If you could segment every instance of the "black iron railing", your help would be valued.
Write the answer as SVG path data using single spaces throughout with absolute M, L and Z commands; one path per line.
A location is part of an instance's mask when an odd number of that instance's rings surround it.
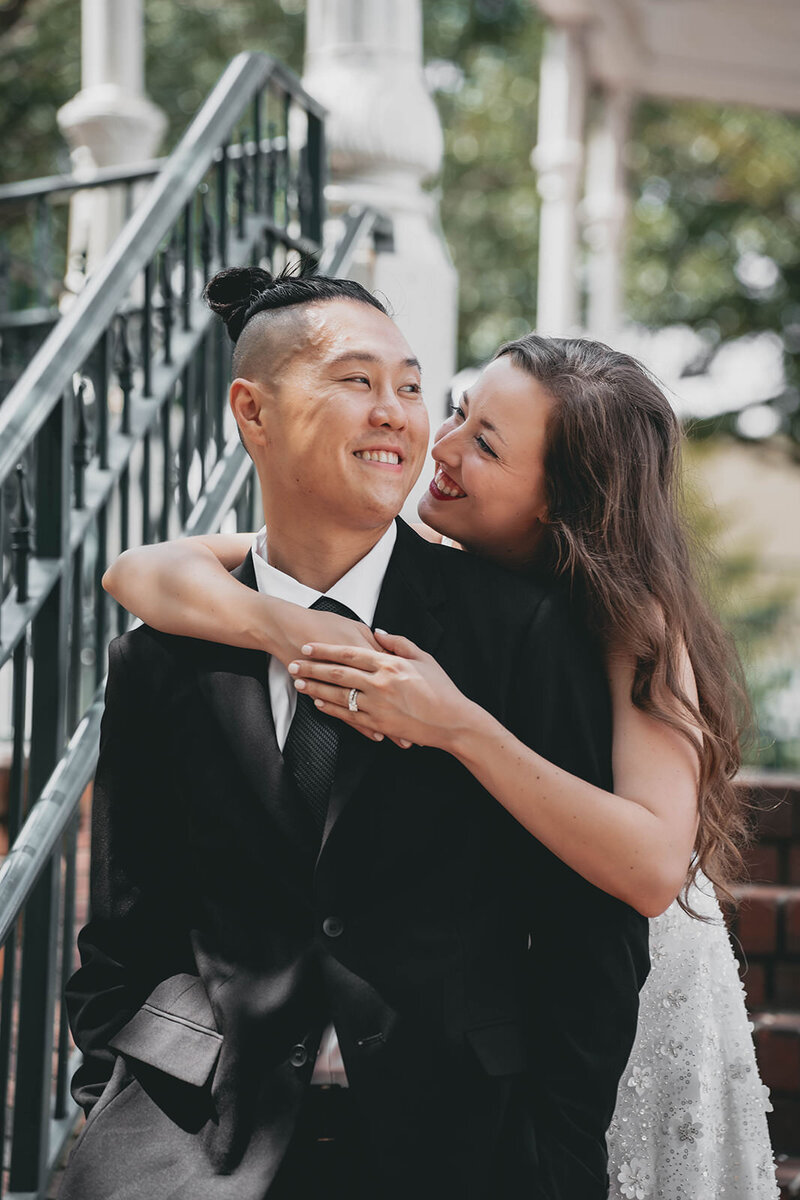
M 323 112 L 288 71 L 265 55 L 247 54 L 235 58 L 98 270 L 52 331 L 0 408 L 0 723 L 9 726 L 8 792 L 10 851 L 0 871 L 0 946 L 4 947 L 0 1025 L 0 1195 L 40 1197 L 78 1115 L 68 1093 L 71 1047 L 61 998 L 64 980 L 74 968 L 77 835 L 81 800 L 95 768 L 108 640 L 127 625 L 127 615 L 112 605 L 99 582 L 107 562 L 129 544 L 218 528 L 223 521 L 241 529 L 260 524 L 254 474 L 226 407 L 229 355 L 225 334 L 198 299 L 203 282 L 220 266 L 261 261 L 276 271 L 289 257 L 319 258 L 322 237 L 324 156 Z M 370 234 L 379 249 L 391 234 L 377 213 L 348 215 L 340 249 L 326 256 L 326 267 L 345 273 L 359 235 Z
M 46 337 L 59 316 L 59 301 L 65 291 L 79 291 L 85 281 L 86 268 L 85 255 L 71 263 L 68 245 L 68 203 L 78 192 L 99 191 L 120 196 L 120 210 L 127 220 L 132 213 L 143 186 L 156 177 L 167 159 L 155 159 L 131 165 L 101 168 L 78 175 L 57 175 L 0 186 L 0 401 L 6 395 Z

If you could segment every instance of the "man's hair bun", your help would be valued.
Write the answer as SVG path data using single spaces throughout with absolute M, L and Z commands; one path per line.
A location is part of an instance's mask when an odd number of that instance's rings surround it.
M 248 311 L 256 300 L 274 284 L 273 276 L 267 271 L 257 266 L 225 269 L 219 272 L 207 283 L 202 296 L 210 308 L 221 317 L 233 342 L 236 342 L 247 319 Z
M 369 305 L 388 315 L 387 310 L 382 303 L 355 280 L 332 278 L 311 273 L 304 273 L 302 264 L 287 264 L 276 277 L 258 266 L 225 269 L 217 273 L 206 285 L 203 295 L 207 304 L 224 322 L 232 341 L 236 343 L 248 321 L 258 313 L 274 312 L 288 307 L 339 299 L 346 299 Z

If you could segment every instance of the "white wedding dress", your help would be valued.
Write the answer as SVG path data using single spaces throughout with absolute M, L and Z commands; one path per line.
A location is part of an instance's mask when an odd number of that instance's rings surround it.
M 712 922 L 701 922 L 687 915 L 676 902 L 662 915 L 650 921 L 651 972 L 641 993 L 638 1031 L 631 1056 L 620 1083 L 615 1114 L 607 1136 L 609 1151 L 610 1200 L 776 1200 L 778 1193 L 765 1113 L 770 1110 L 768 1090 L 760 1081 L 738 967 L 716 897 L 708 880 L 700 876 L 690 895 L 691 906 Z

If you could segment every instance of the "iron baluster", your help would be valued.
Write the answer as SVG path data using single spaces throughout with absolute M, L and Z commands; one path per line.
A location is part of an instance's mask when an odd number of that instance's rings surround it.
M 210 278 L 213 259 L 213 250 L 215 230 L 213 218 L 209 210 L 208 195 L 208 184 L 202 184 L 199 189 L 200 193 L 201 213 L 200 248 L 204 283 Z
M 182 299 L 183 330 L 188 331 L 191 327 L 191 310 L 194 285 L 194 198 L 184 207 L 183 226 L 183 266 Z
M 262 149 L 261 143 L 262 133 L 262 119 L 261 114 L 263 98 L 263 93 L 260 89 L 256 94 L 253 101 L 253 133 L 254 151 L 252 169 L 252 199 L 254 212 L 258 214 L 261 210 L 261 191 Z
M 74 506 L 78 510 L 84 509 L 85 501 L 85 470 L 91 461 L 92 453 L 92 445 L 86 413 L 85 395 L 86 391 L 86 378 L 81 378 L 75 393 L 76 416 L 75 435 L 73 446 Z
M 143 438 L 143 452 L 141 482 L 142 494 L 142 544 L 148 544 L 151 537 L 151 522 L 150 518 L 151 500 L 151 482 L 152 462 L 151 433 L 149 427 Z
M 37 547 L 39 557 L 59 559 L 63 568 L 33 623 L 33 682 L 29 779 L 29 796 L 34 804 L 64 750 L 68 622 L 70 458 L 73 397 L 71 389 L 63 394 L 39 434 L 36 481 Z M 22 952 L 12 1148 L 9 1181 L 10 1191 L 38 1192 L 48 1164 L 55 1002 L 57 990 L 57 919 L 60 861 L 53 855 L 31 893 L 26 908 Z
M 168 242 L 162 249 L 160 262 L 161 268 L 160 275 L 161 295 L 162 299 L 161 310 L 163 338 L 163 362 L 167 365 L 172 364 L 172 330 L 174 322 L 173 305 L 174 297 L 171 276 L 171 243 Z
M 190 363 L 182 372 L 180 390 L 180 405 L 182 421 L 178 480 L 179 502 L 179 511 L 181 524 L 185 526 L 190 510 L 189 475 L 192 459 L 191 398 L 191 384 L 193 373 Z
M 326 161 L 324 128 L 322 120 L 310 112 L 307 116 L 307 140 L 304 159 L 308 172 L 308 209 L 307 224 L 303 231 L 306 237 L 321 246 L 322 244 L 325 208 Z
M 133 363 L 128 334 L 128 318 L 126 313 L 120 313 L 117 317 L 117 327 L 116 350 L 114 368 L 122 395 L 122 409 L 121 430 L 123 434 L 129 435 L 131 431 L 131 397 L 134 379 L 133 370 Z
M 162 504 L 160 520 L 160 541 L 166 541 L 169 537 L 169 531 L 171 504 L 171 412 L 172 394 L 165 398 L 160 412 L 161 424 L 162 464 Z
M 102 578 L 107 560 L 108 548 L 108 508 L 106 502 L 99 510 L 97 517 L 97 554 L 95 562 L 94 582 L 95 602 L 95 638 L 94 642 L 95 664 L 95 687 L 99 686 L 105 672 L 106 643 L 108 626 L 108 612 L 109 598 L 102 585 Z
M 141 342 L 143 382 L 143 396 L 148 397 L 152 396 L 152 328 L 153 306 L 154 272 L 154 262 L 150 259 L 144 269 L 144 289 L 142 319 Z
M 236 174 L 235 189 L 237 220 L 237 237 L 242 241 L 245 236 L 245 221 L 246 213 L 248 165 L 245 144 L 243 140 L 239 147 L 241 151 L 240 155 L 236 162 Z
M 69 1100 L 69 1075 L 70 1039 L 66 1005 L 64 997 L 66 985 L 74 970 L 73 945 L 76 905 L 77 865 L 77 848 L 80 813 L 78 809 L 64 836 L 64 846 L 63 853 L 65 864 L 64 891 L 61 924 L 61 964 L 59 993 L 60 1007 L 59 1032 L 57 1050 L 56 1081 L 54 1104 L 54 1117 L 59 1120 L 67 1115 Z
M 28 568 L 32 547 L 32 530 L 30 508 L 25 480 L 26 470 L 23 463 L 19 463 L 16 469 L 18 492 L 17 520 L 12 530 L 11 547 L 14 565 L 17 600 L 19 604 L 28 599 Z
M 221 148 L 221 156 L 217 164 L 216 178 L 217 186 L 217 212 L 218 256 L 221 267 L 226 267 L 228 262 L 228 159 L 229 145 L 226 141 Z
M 102 335 L 99 346 L 98 377 L 96 401 L 98 464 L 101 470 L 107 470 L 109 466 L 108 423 L 108 399 L 110 372 L 111 329 L 107 328 Z

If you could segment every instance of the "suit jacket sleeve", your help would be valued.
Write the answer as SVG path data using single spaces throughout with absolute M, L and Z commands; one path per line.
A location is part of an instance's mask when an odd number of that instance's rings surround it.
M 75 1100 L 89 1112 L 111 1075 L 116 1057 L 107 1042 L 123 1027 L 160 979 L 180 971 L 189 956 L 185 925 L 181 918 L 182 896 L 176 877 L 181 857 L 176 853 L 177 818 L 168 780 L 169 774 L 153 680 L 141 666 L 141 645 L 127 636 L 112 643 L 93 801 L 90 920 L 78 936 L 81 965 L 66 986 L 66 1002 L 73 1035 L 85 1058 L 71 1084 Z

